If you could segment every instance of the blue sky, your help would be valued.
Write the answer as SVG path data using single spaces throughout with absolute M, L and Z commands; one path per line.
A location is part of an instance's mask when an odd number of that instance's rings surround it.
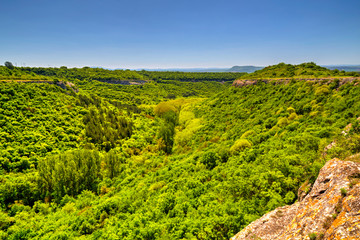
M 19 66 L 67 66 L 71 67 L 98 66 L 113 68 L 164 68 L 177 67 L 181 68 L 202 67 L 230 67 L 234 65 L 257 65 L 264 66 L 283 62 L 295 64 L 311 61 L 324 65 L 335 64 L 360 64 L 360 0 L 264 0 L 242 1 L 182 0 L 178 1 L 164 0 L 86 0 L 64 0 L 60 1 L 40 0 L 0 0 L 0 64 L 6 61 L 10 61 Z

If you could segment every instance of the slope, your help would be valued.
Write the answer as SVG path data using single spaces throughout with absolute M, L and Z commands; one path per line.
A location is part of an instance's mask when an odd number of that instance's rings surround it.
M 22 110 L 17 108 L 16 102 L 27 102 L 19 98 L 21 89 L 25 89 L 28 96 L 34 95 L 40 101 L 32 101 L 32 106 L 44 115 L 40 125 L 51 133 L 53 128 L 45 114 L 47 110 L 54 109 L 67 125 L 77 124 L 76 137 L 80 138 L 80 144 L 73 146 L 55 143 L 36 159 L 24 168 L 2 169 L 0 198 L 1 204 L 1 239 L 168 239 L 228 239 L 255 219 L 280 206 L 293 203 L 297 197 L 297 190 L 303 182 L 314 182 L 320 169 L 328 159 L 350 155 L 359 151 L 359 131 L 352 131 L 345 136 L 341 133 L 350 121 L 358 130 L 356 118 L 360 115 L 360 89 L 356 80 L 340 86 L 337 81 L 310 82 L 294 80 L 286 84 L 273 85 L 264 83 L 240 88 L 214 83 L 206 89 L 204 83 L 193 83 L 163 82 L 140 86 L 116 86 L 105 83 L 94 84 L 90 81 L 83 81 L 78 94 L 70 95 L 53 85 L 47 85 L 48 91 L 41 91 L 42 85 L 23 85 L 19 83 L 3 83 L 2 97 L 9 98 L 1 109 L 11 103 L 12 117 L 20 115 Z M 167 91 L 182 93 L 196 87 L 200 98 L 177 98 L 169 101 L 166 97 Z M 123 134 L 117 123 L 122 117 L 133 126 L 130 136 L 119 139 L 113 138 Z M 21 148 L 35 143 L 20 141 L 7 144 L 5 139 L 1 148 Z M 3 124 L 14 123 L 21 136 L 27 137 L 26 127 L 7 119 Z M 335 139 L 338 145 L 324 154 L 323 149 Z M 74 139 L 65 127 L 63 137 L 72 143 Z M 17 163 L 16 156 L 24 157 L 20 151 L 11 151 L 17 154 L 8 158 Z M 132 99 L 144 99 L 135 106 L 128 106 Z M 97 92 L 101 97 L 90 95 L 91 91 Z M 28 117 L 24 117 L 17 122 L 23 123 Z M 129 124 L 124 122 L 121 126 L 128 128 Z M 129 95 L 125 100 L 121 95 Z M 40 102 L 48 102 L 47 107 Z
M 298 65 L 294 65 L 282 63 L 266 67 L 253 73 L 247 74 L 239 78 L 242 79 L 256 79 L 279 78 L 313 78 L 334 77 L 355 76 L 359 76 L 359 74 L 355 72 L 350 72 L 340 71 L 336 69 L 335 70 L 331 70 L 324 67 L 319 66 L 312 62 L 307 63 L 303 63 Z

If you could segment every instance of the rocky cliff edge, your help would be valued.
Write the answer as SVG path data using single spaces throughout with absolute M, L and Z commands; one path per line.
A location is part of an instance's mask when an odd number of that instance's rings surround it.
M 308 193 L 292 205 L 288 206 L 280 207 L 253 222 L 232 238 L 230 240 L 291 240 L 314 239 L 333 240 L 342 239 L 351 240 L 360 239 L 360 164 L 352 161 L 341 161 L 338 159 L 332 159 L 321 169 L 318 177 L 311 189 L 306 189 Z M 360 155 L 351 157 L 359 162 Z M 311 186 L 304 186 L 306 188 Z

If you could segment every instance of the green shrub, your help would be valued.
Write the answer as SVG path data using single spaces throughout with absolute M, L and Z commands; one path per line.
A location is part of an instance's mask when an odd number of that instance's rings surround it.
M 315 233 L 311 233 L 307 236 L 309 236 L 310 240 L 316 240 L 317 236 L 317 234 Z
M 294 112 L 293 112 L 289 115 L 288 120 L 293 120 L 297 118 L 297 114 Z
M 357 119 L 352 122 L 352 126 L 350 130 L 350 133 L 360 134 L 360 120 Z
M 239 138 L 245 139 L 250 136 L 256 133 L 255 132 L 255 131 L 251 129 L 252 130 L 249 130 L 242 134 L 243 135 Z
M 287 111 L 289 112 L 289 114 L 295 113 L 295 109 L 293 107 L 289 107 L 288 109 L 287 107 Z
M 285 117 L 281 118 L 280 118 L 277 123 L 278 126 L 280 127 L 284 127 L 288 125 L 289 123 L 288 119 Z
M 252 146 L 251 142 L 246 139 L 239 139 L 239 141 L 238 139 L 230 149 L 231 154 L 234 155 L 242 151 L 247 148 L 250 148 Z
M 210 152 L 206 152 L 202 157 L 201 159 L 201 163 L 203 163 L 206 167 L 206 168 L 211 170 L 212 169 L 216 167 L 217 163 L 216 164 L 217 157 L 215 153 L 211 151 Z
M 341 194 L 344 198 L 347 194 L 347 190 L 343 188 L 341 188 L 340 190 L 341 192 Z
M 284 200 L 287 204 L 289 204 L 293 203 L 293 202 L 296 197 L 296 195 L 291 191 L 287 193 Z
M 319 96 L 326 95 L 330 93 L 330 89 L 328 85 L 322 85 L 316 89 L 315 92 L 315 96 Z
M 69 214 L 75 211 L 76 211 L 75 203 L 71 202 L 68 202 L 62 209 L 65 213 Z

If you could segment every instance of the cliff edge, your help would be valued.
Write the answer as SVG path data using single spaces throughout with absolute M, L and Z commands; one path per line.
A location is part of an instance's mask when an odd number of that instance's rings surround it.
M 351 240 L 360 239 L 360 164 L 352 161 L 341 161 L 338 159 L 332 159 L 321 169 L 318 177 L 311 189 L 304 189 L 308 193 L 292 205 L 288 206 L 280 207 L 253 222 L 232 238 L 230 240 L 283 240 L 287 239 L 292 240 L 309 239 L 313 240 L 318 239 L 330 240 L 337 239 L 344 239 Z M 352 158 L 359 159 L 359 155 Z

